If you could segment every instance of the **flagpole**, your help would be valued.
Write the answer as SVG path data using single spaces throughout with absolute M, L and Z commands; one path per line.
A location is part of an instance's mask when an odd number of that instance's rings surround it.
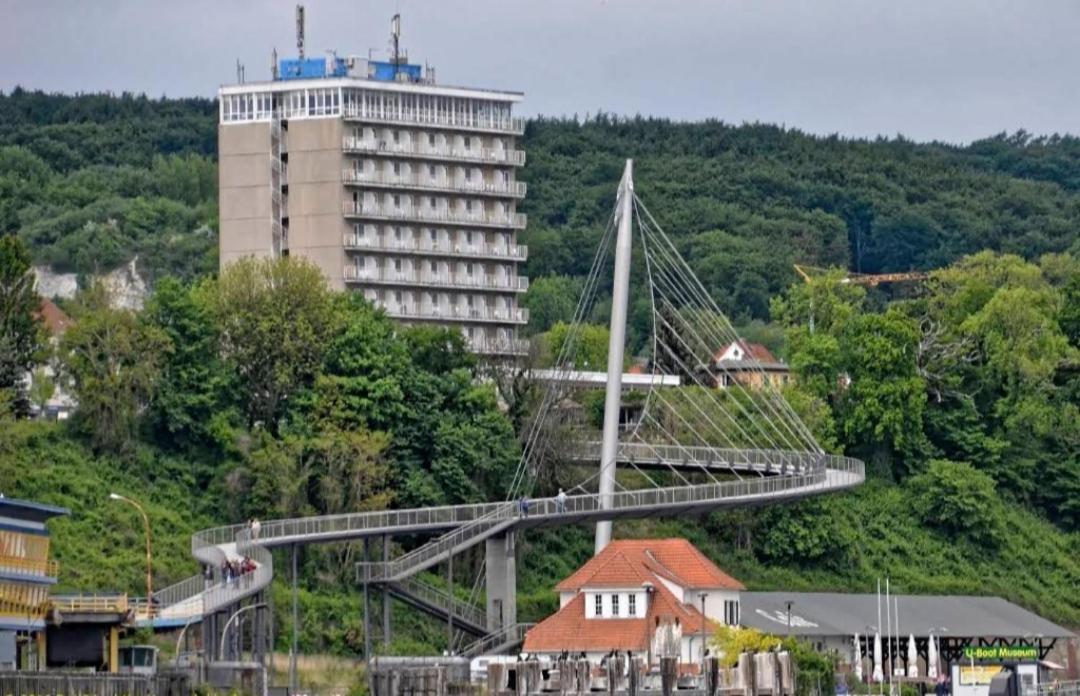
M 890 579 L 887 575 L 885 582 L 886 586 L 885 602 L 887 631 L 886 634 L 886 651 L 889 665 L 888 680 L 890 696 L 893 694 L 893 684 L 892 680 L 894 668 L 894 664 L 892 654 L 892 623 L 890 593 Z
M 879 640 L 882 633 L 881 597 L 881 579 L 880 576 L 877 580 L 877 625 L 874 629 Z M 883 686 L 882 687 L 883 680 L 878 682 L 879 686 L 879 696 L 882 692 Z

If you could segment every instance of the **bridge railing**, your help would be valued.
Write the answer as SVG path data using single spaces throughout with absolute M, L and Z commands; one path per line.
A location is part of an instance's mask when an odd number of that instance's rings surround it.
M 517 623 L 504 628 L 496 632 L 483 637 L 463 647 L 459 654 L 464 657 L 474 657 L 491 652 L 502 646 L 524 642 L 525 634 L 536 624 L 530 623 Z
M 409 578 L 393 584 L 399 587 L 404 592 L 445 611 L 477 627 L 485 627 L 487 620 L 486 610 L 472 603 L 457 597 L 442 589 L 421 581 L 415 578 Z
M 608 504 L 596 493 L 569 495 L 562 504 L 554 498 L 529 500 L 528 516 L 532 518 L 593 515 L 603 512 L 614 514 L 621 510 L 692 506 L 696 504 L 787 493 L 803 493 L 833 486 L 840 487 L 860 482 L 864 474 L 862 461 L 836 455 L 806 453 L 802 469 L 805 473 L 694 485 L 653 488 L 612 493 Z M 513 524 L 523 513 L 516 502 L 501 504 L 486 515 L 451 531 L 424 545 L 387 563 L 357 563 L 358 580 L 362 582 L 381 582 L 397 580 L 436 564 L 457 548 L 484 539 Z M 830 470 L 838 475 L 850 477 L 850 483 L 839 479 L 829 480 Z
M 665 466 L 702 467 L 709 469 L 729 469 L 749 471 L 766 475 L 796 473 L 810 470 L 819 464 L 822 454 L 782 450 L 724 448 L 718 447 L 639 441 L 619 442 L 616 457 L 619 462 L 651 463 L 656 462 Z M 574 460 L 599 460 L 601 455 L 601 442 L 594 440 L 571 440 L 563 446 L 563 452 Z

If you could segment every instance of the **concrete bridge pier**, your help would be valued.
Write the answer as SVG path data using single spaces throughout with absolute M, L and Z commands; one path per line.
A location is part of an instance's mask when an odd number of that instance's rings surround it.
M 516 624 L 516 540 L 514 531 L 509 531 L 504 534 L 495 536 L 486 540 L 486 601 L 487 627 L 492 633 Z

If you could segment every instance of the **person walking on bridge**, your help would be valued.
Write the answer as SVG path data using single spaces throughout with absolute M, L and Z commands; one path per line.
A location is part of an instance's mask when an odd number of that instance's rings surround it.
M 557 494 L 556 499 L 556 508 L 557 512 L 561 514 L 566 512 L 566 506 L 567 496 L 563 489 L 560 487 Z
M 519 500 L 519 513 L 520 517 L 528 517 L 529 509 L 529 501 L 526 496 L 522 495 Z

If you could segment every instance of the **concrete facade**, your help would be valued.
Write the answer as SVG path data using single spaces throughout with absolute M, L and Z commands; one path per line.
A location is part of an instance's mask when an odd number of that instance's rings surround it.
M 408 324 L 434 323 L 460 329 L 475 352 L 500 357 L 525 354 L 528 344 L 518 338 L 518 328 L 527 322 L 527 311 L 518 304 L 528 280 L 518 274 L 527 252 L 516 240 L 526 220 L 515 208 L 525 194 L 525 185 L 515 179 L 525 152 L 515 149 L 525 127 L 510 114 L 521 94 L 437 86 L 430 82 L 399 82 L 339 77 L 237 85 L 222 88 L 219 135 L 221 228 L 220 265 L 248 256 L 300 255 L 316 264 L 334 290 L 356 290 L 396 319 Z

